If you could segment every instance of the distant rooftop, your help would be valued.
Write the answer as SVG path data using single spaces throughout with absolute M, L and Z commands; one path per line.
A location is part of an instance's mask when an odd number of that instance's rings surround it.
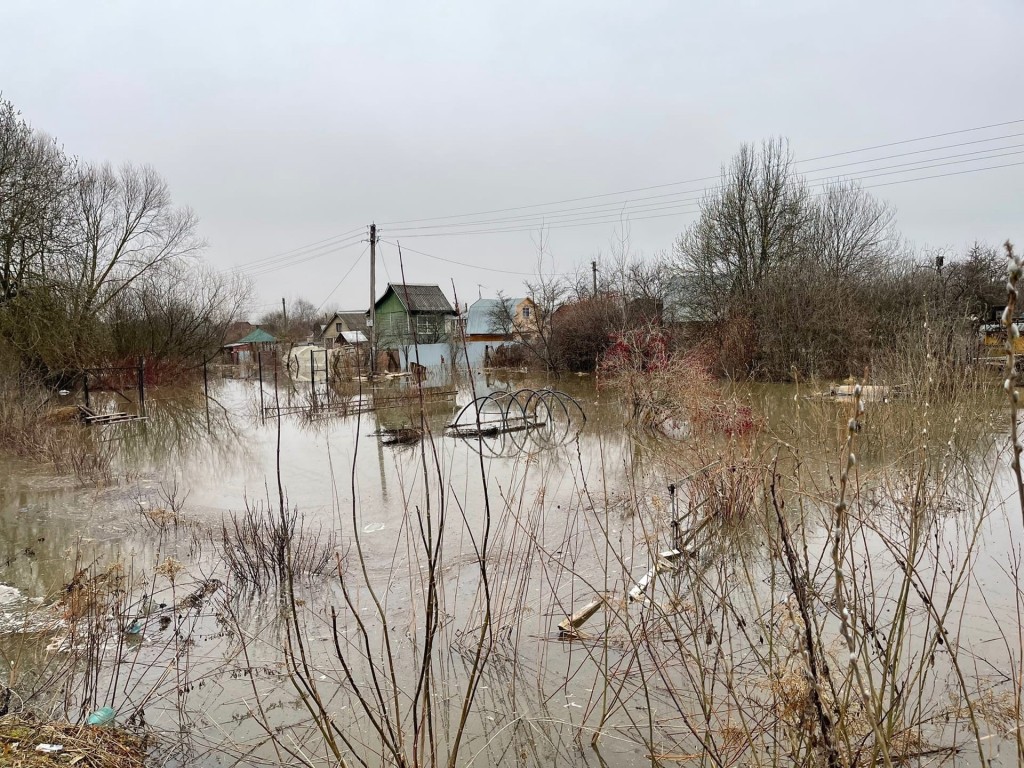
M 260 328 L 257 328 L 238 341 L 225 346 L 236 346 L 257 343 L 274 343 L 278 340 L 267 332 Z
M 466 335 L 499 335 L 505 332 L 495 321 L 495 314 L 503 304 L 501 299 L 480 298 L 469 307 L 467 314 L 466 329 Z M 518 305 L 526 299 L 520 297 L 506 299 L 513 312 Z
M 408 312 L 457 314 L 437 284 L 395 284 L 389 283 L 384 295 L 375 304 L 379 305 L 387 296 L 389 291 L 393 291 Z

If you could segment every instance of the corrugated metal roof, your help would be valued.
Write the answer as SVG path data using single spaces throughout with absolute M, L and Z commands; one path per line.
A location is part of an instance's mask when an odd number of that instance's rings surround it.
M 347 311 L 336 313 L 336 317 L 347 326 L 350 331 L 367 331 L 367 319 L 365 311 Z
M 394 291 L 408 312 L 456 314 L 454 310 L 446 297 L 437 285 L 417 284 L 394 284 L 388 283 L 388 289 L 378 302 L 377 306 L 386 298 L 388 291 Z
M 360 331 L 345 331 L 340 334 L 347 344 L 359 344 L 367 342 L 367 337 Z

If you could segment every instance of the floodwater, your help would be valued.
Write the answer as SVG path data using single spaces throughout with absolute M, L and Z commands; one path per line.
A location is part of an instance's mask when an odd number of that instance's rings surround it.
M 148 420 L 87 428 L 111 458 L 109 480 L 70 476 L 21 460 L 0 459 L 0 604 L 5 616 L 0 650 L 18 662 L 9 683 L 73 718 L 104 704 L 157 732 L 156 764 L 209 765 L 329 764 L 331 738 L 351 763 L 393 764 L 387 744 L 422 764 L 444 761 L 458 741 L 460 765 L 514 761 L 525 765 L 636 766 L 692 754 L 704 728 L 736 729 L 742 696 L 759 697 L 756 683 L 742 695 L 711 690 L 717 711 L 701 710 L 692 671 L 708 662 L 699 646 L 722 648 L 740 638 L 747 621 L 787 603 L 791 589 L 775 584 L 768 543 L 739 523 L 722 528 L 686 572 L 720 585 L 741 578 L 754 585 L 717 629 L 702 629 L 691 656 L 679 644 L 711 598 L 692 584 L 670 639 L 661 644 L 643 636 L 645 603 L 630 605 L 625 596 L 652 567 L 655 552 L 673 548 L 672 505 L 694 504 L 691 476 L 703 466 L 760 467 L 778 473 L 779 494 L 796 493 L 830 511 L 841 467 L 849 406 L 807 399 L 795 387 L 751 387 L 735 392 L 763 426 L 755 446 L 742 436 L 670 440 L 631 432 L 621 395 L 580 377 L 550 383 L 579 402 L 587 418 L 566 414 L 551 428 L 459 439 L 444 430 L 475 395 L 547 384 L 526 379 L 511 381 L 480 375 L 456 385 L 431 382 L 422 399 L 407 379 L 374 393 L 393 407 L 367 410 L 365 393 L 317 390 L 302 381 L 274 387 L 245 380 L 212 380 L 209 401 L 200 391 L 157 391 L 148 398 Z M 1021 540 L 1000 410 L 989 402 L 957 415 L 906 415 L 898 405 L 869 404 L 859 444 L 859 472 L 882 472 L 887 480 L 858 489 L 857 503 L 876 512 L 892 542 L 907 537 L 898 512 L 925 486 L 931 514 L 919 567 L 922 579 L 955 584 L 953 634 L 966 675 L 987 691 L 1002 692 L 1019 644 L 1019 580 L 1010 568 Z M 122 605 L 135 631 L 116 628 L 100 650 L 91 689 L 56 695 L 49 680 L 75 650 L 59 608 L 76 569 L 101 570 L 116 562 L 126 576 Z M 293 584 L 255 586 L 245 579 L 275 554 L 268 528 L 245 529 L 245 519 L 277 521 L 294 516 L 291 553 L 298 570 Z M 847 574 L 886 611 L 901 562 L 877 537 L 864 535 L 858 548 L 887 572 Z M 934 721 L 952 696 L 941 658 L 931 690 L 936 716 L 917 731 L 941 747 L 950 733 Z M 559 639 L 558 623 L 600 595 L 617 607 L 594 617 L 575 640 Z M 1015 763 L 1009 726 L 994 716 L 983 724 L 989 758 Z M 810 513 L 796 535 L 807 550 L 828 552 L 826 524 Z M 908 656 L 934 646 L 934 615 L 919 607 L 923 627 L 907 633 Z M 490 628 L 486 664 L 475 669 L 483 622 Z M 742 494 L 726 505 L 726 485 L 714 491 L 723 511 L 756 499 Z M 317 727 L 317 699 L 336 726 Z M 969 577 L 958 583 L 954 572 L 969 560 Z M 935 482 L 914 484 L 921 466 Z M 808 569 L 828 584 L 822 562 Z M 296 608 L 281 607 L 291 588 Z M 251 529 L 248 544 L 232 533 Z M 230 569 L 226 549 L 243 570 Z

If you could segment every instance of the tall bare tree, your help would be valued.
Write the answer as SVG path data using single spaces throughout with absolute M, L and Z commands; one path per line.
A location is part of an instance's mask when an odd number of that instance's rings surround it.
M 804 237 L 809 212 L 807 188 L 793 171 L 792 157 L 787 143 L 779 138 L 762 143 L 760 148 L 744 144 L 728 167 L 723 169 L 720 186 L 708 194 L 701 203 L 701 214 L 696 224 L 679 237 L 675 245 L 675 255 L 679 268 L 693 288 L 688 292 L 689 312 L 695 318 L 708 320 L 719 319 L 753 301 L 762 284 L 777 268 L 799 256 L 805 246 Z
M 71 289 L 75 316 L 84 317 L 96 314 L 137 280 L 178 260 L 196 255 L 204 245 L 196 234 L 197 218 L 190 209 L 174 205 L 166 182 L 152 167 L 127 164 L 116 170 L 108 164 L 83 167 L 78 175 L 74 198 L 77 230 L 77 247 L 65 263 L 67 284 Z

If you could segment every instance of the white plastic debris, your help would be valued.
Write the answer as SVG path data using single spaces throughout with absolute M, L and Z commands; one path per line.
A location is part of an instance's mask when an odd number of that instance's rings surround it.
M 44 743 L 36 746 L 36 751 L 46 753 L 56 753 L 60 752 L 64 749 L 63 745 L 57 744 L 52 744 Z

